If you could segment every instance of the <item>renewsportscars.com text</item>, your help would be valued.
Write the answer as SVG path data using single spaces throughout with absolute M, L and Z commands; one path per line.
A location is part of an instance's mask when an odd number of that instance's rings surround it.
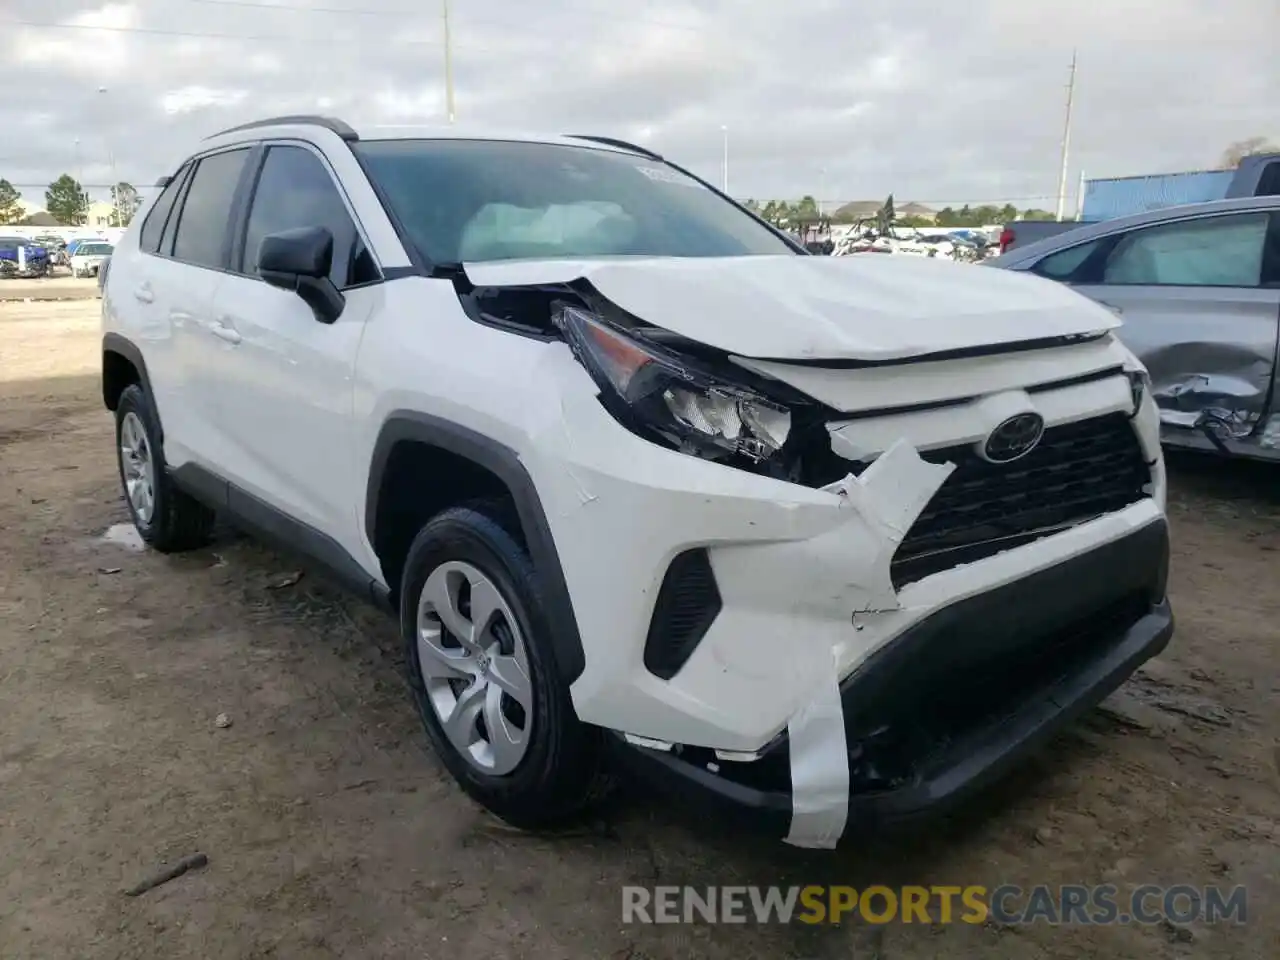
M 1125 891 L 1112 884 L 1094 886 L 1076 885 L 1020 887 L 1015 885 L 983 886 L 871 886 L 860 890 L 850 886 L 824 886 L 624 887 L 622 891 L 622 922 L 670 924 L 689 923 L 838 923 L 856 918 L 868 923 L 968 923 L 1080 925 L 1247 922 L 1247 892 L 1245 888 L 1141 885 Z

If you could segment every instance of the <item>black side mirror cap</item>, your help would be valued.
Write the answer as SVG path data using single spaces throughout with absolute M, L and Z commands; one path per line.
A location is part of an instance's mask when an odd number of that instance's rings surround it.
M 346 299 L 329 278 L 333 255 L 334 239 L 330 231 L 324 227 L 314 226 L 281 231 L 264 237 L 259 249 L 258 271 L 263 280 L 274 287 L 295 292 L 311 309 L 319 322 L 332 323 L 342 314 Z

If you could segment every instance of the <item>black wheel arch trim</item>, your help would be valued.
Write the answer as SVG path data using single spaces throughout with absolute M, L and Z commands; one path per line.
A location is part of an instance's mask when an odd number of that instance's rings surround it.
M 370 542 L 376 542 L 379 497 L 391 452 L 397 443 L 404 441 L 417 442 L 439 448 L 483 467 L 500 479 L 511 492 L 533 563 L 543 582 L 552 643 L 559 673 L 566 684 L 573 683 L 585 668 L 585 656 L 576 617 L 553 536 L 533 480 L 516 452 L 492 439 L 453 422 L 413 410 L 395 410 L 386 417 L 376 440 L 368 477 L 365 517 L 366 529 Z
M 115 353 L 127 359 L 138 372 L 140 384 L 151 399 L 160 435 L 157 439 L 163 441 L 164 432 L 154 392 L 152 389 L 145 361 L 141 351 L 132 341 L 120 334 L 109 332 L 102 336 L 102 351 L 104 359 L 106 354 Z M 101 384 L 104 405 L 109 410 L 114 411 L 107 389 L 104 369 Z

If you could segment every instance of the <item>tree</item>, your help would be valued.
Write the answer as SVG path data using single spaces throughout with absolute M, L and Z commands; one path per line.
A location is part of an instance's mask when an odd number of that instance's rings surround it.
M 806 225 L 818 222 L 822 218 L 816 201 L 814 197 L 806 195 L 791 210 L 791 218 L 798 223 Z
M 1029 208 L 1023 212 L 1021 219 L 1031 221 L 1047 221 L 1056 220 L 1056 215 L 1051 212 L 1033 208 Z
M 15 224 L 25 215 L 20 202 L 20 194 L 8 180 L 0 179 L 0 224 Z
M 58 220 L 60 225 L 83 225 L 87 220 L 88 205 L 86 196 L 80 184 L 68 174 L 63 174 L 50 185 L 45 194 L 47 211 Z
M 1265 137 L 1256 137 L 1256 136 L 1232 143 L 1224 150 L 1221 160 L 1221 166 L 1225 169 L 1234 169 L 1246 157 L 1265 153 L 1280 152 L 1280 145 L 1273 144 Z
M 127 182 L 121 182 L 111 188 L 113 212 L 110 218 L 110 225 L 114 227 L 127 227 L 141 204 L 141 200 L 135 187 Z

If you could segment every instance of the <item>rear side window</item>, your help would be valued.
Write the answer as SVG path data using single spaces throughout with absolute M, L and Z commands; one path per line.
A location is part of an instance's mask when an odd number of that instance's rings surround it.
M 266 155 L 248 217 L 243 257 L 243 273 L 258 274 L 258 255 L 263 238 L 276 232 L 305 227 L 325 227 L 334 236 L 334 244 L 331 280 L 339 289 L 379 279 L 371 254 L 363 243 L 350 214 L 326 165 L 314 154 L 305 148 L 292 146 L 271 146 Z
M 1122 285 L 1256 287 L 1260 284 L 1264 245 L 1269 221 L 1265 212 L 1191 220 L 1134 230 L 1121 238 L 1107 258 L 1102 277 L 1103 284 Z
M 147 215 L 141 230 L 139 244 L 142 251 L 152 253 L 158 252 L 163 231 L 188 172 L 188 167 L 184 166 L 164 189 Z
M 174 258 L 191 264 L 219 269 L 225 266 L 224 250 L 235 193 L 249 152 L 247 148 L 211 155 L 200 160 L 193 175 L 178 218 L 173 250 Z

